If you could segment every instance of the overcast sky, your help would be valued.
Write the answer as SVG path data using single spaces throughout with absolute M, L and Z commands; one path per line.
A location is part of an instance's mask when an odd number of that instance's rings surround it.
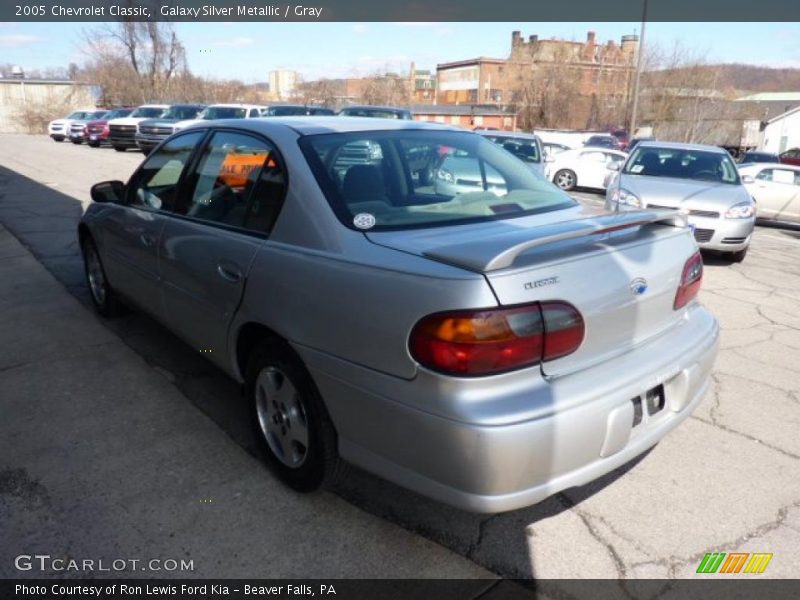
M 413 60 L 419 68 L 435 69 L 436 64 L 482 56 L 504 58 L 509 54 L 511 30 L 521 30 L 523 38 L 536 33 L 542 38 L 555 37 L 584 41 L 588 30 L 596 31 L 598 41 L 619 40 L 622 35 L 639 31 L 640 23 L 177 23 L 177 31 L 186 48 L 190 67 L 194 73 L 204 76 L 241 79 L 248 83 L 267 81 L 269 71 L 278 68 L 296 69 L 308 78 L 366 75 L 386 68 L 406 71 Z M 800 67 L 800 23 L 647 23 L 646 42 L 670 45 L 678 40 L 714 62 L 741 62 L 776 67 Z M 0 63 L 9 63 L 27 68 L 66 67 L 69 62 L 82 63 L 86 58 L 82 51 L 82 33 L 97 25 L 86 23 L 0 23 Z

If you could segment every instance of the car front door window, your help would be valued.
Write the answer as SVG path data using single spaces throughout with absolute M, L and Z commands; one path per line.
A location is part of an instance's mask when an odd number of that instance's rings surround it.
M 204 134 L 198 131 L 179 136 L 167 143 L 147 158 L 129 186 L 127 202 L 131 207 L 171 211 L 175 206 L 178 187 L 182 173 L 192 153 Z

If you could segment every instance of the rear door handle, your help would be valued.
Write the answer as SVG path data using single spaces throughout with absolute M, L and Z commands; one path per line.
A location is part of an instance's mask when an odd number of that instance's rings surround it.
M 220 263 L 217 268 L 218 274 L 224 279 L 230 282 L 238 282 L 242 277 L 242 273 L 240 269 L 235 265 L 227 264 Z

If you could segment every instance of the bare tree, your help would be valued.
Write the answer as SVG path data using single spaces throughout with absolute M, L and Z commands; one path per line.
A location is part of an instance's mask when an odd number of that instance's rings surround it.
M 299 82 L 295 89 L 294 100 L 305 105 L 317 105 L 331 108 L 337 105 L 339 97 L 343 95 L 341 83 L 330 79 L 322 79 L 314 81 Z
M 371 105 L 381 105 L 404 106 L 410 103 L 411 96 L 409 80 L 393 74 L 376 74 L 366 79 L 360 99 L 363 103 Z
M 102 86 L 106 97 L 116 103 L 136 103 L 170 100 L 181 86 L 179 79 L 191 79 L 186 59 L 185 49 L 179 40 L 172 24 L 161 22 L 138 22 L 130 20 L 104 24 L 86 33 L 84 37 L 89 59 L 83 74 Z
M 733 91 L 722 85 L 717 69 L 710 68 L 704 53 L 689 49 L 679 41 L 668 48 L 651 45 L 648 68 L 642 75 L 642 92 L 643 122 L 651 126 L 656 136 L 661 139 L 690 143 L 707 143 L 723 145 L 736 145 L 735 137 L 741 134 L 741 117 L 739 107 L 729 100 Z

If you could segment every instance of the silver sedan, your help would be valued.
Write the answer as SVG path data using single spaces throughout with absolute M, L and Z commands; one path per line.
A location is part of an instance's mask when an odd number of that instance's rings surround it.
M 716 319 L 697 300 L 704 264 L 678 211 L 611 212 L 582 206 L 491 141 L 468 131 L 411 121 L 329 117 L 205 121 L 173 135 L 152 152 L 127 183 L 112 181 L 96 184 L 78 232 L 93 302 L 101 315 L 114 315 L 126 304 L 148 312 L 243 385 L 252 413 L 253 428 L 276 475 L 297 490 L 312 490 L 336 478 L 342 459 L 418 492 L 468 510 L 494 513 L 530 505 L 568 487 L 583 485 L 644 453 L 693 412 L 707 390 L 719 336 Z M 454 157 L 451 189 L 434 181 L 446 157 Z
M 741 262 L 747 253 L 755 223 L 755 205 L 748 190 L 743 185 L 735 165 L 726 151 L 718 147 L 660 142 L 641 142 L 610 183 L 606 193 L 606 208 L 617 211 L 635 208 L 656 208 L 677 209 L 686 214 L 699 248 L 723 252 L 734 262 Z

